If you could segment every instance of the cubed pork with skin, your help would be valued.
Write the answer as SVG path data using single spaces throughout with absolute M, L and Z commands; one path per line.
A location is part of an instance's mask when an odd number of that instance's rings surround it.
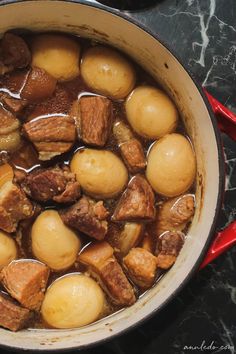
M 71 172 L 67 166 L 64 166 L 61 168 L 57 166 L 52 168 L 44 169 L 40 169 L 32 172 L 25 176 L 21 184 L 22 187 L 26 194 L 31 197 L 34 201 L 44 202 L 52 200 L 61 203 L 70 203 L 75 201 L 79 198 L 80 194 L 80 186 L 76 179 L 75 174 Z
M 79 138 L 87 144 L 96 146 L 100 147 L 104 146 L 107 141 L 111 126 L 113 115 L 113 108 L 111 100 L 105 97 L 97 96 L 88 96 L 82 97 L 78 101 L 74 103 L 73 110 L 75 112 L 77 111 L 76 117 L 76 121 L 78 130 Z
M 95 242 L 90 245 L 83 250 L 79 257 L 80 262 L 88 267 L 88 270 L 93 277 L 98 281 L 113 303 L 119 306 L 128 306 L 133 304 L 136 300 L 134 290 L 128 280 L 126 276 L 121 267 L 115 258 L 113 254 L 113 249 L 107 242 L 103 241 L 101 242 Z
M 0 277 L 1 281 L 4 287 L 12 297 L 18 301 L 21 305 L 31 310 L 39 311 L 43 300 L 49 275 L 49 270 L 47 266 L 37 261 L 31 260 L 23 260 L 13 261 L 8 265 L 1 270 Z
M 184 243 L 184 236 L 182 232 L 178 231 L 168 231 L 159 236 L 156 249 L 157 263 L 158 268 L 164 269 L 164 270 L 168 269 L 174 264 L 181 249 Z
M 100 240 L 104 239 L 108 228 L 108 224 L 106 220 L 109 214 L 104 206 L 102 201 L 97 202 L 87 196 L 83 196 L 78 202 L 74 204 L 70 207 L 66 209 L 59 211 L 61 217 L 63 221 L 66 225 L 84 233 L 93 238 Z
M 125 123 L 121 121 L 117 121 L 113 127 L 113 133 L 117 141 L 123 159 L 128 168 L 131 173 L 136 173 L 144 169 L 146 165 L 146 161 L 142 145 L 138 139 L 136 139 L 129 127 Z
M 34 145 L 38 151 L 40 160 L 49 160 L 54 157 L 66 152 L 71 149 L 75 141 L 76 135 L 76 129 L 74 119 L 69 116 L 64 115 L 62 116 L 58 116 L 53 116 L 39 118 L 36 118 L 24 124 L 23 131 L 25 135 Z
M 141 288 L 146 289 L 153 285 L 155 278 L 157 268 L 156 257 L 151 253 L 145 249 L 138 247 L 136 248 L 132 248 L 126 257 L 124 257 L 123 262 L 124 266 L 127 271 L 130 278 L 133 282 Z
M 33 214 L 33 207 L 31 203 L 22 190 L 18 186 L 14 184 L 9 180 L 8 182 L 4 183 L 0 190 L 0 229 L 1 229 L 7 232 L 15 232 L 17 228 L 19 221 L 20 221 L 29 217 Z
M 136 175 L 130 181 L 127 188 L 121 197 L 115 209 L 112 219 L 114 221 L 150 221 L 154 220 L 156 212 L 155 207 L 155 197 L 152 188 L 144 177 L 140 175 Z
M 175 198 L 170 199 L 162 203 L 158 208 L 157 215 L 156 228 L 156 232 L 157 236 L 161 235 L 164 231 L 183 231 L 187 224 L 191 219 L 194 213 L 195 205 L 194 195 L 190 194 L 186 194 Z
M 28 309 L 22 307 L 15 301 L 3 292 L 0 292 L 0 326 L 15 332 L 24 328 L 28 327 L 30 323 L 33 318 L 33 313 Z

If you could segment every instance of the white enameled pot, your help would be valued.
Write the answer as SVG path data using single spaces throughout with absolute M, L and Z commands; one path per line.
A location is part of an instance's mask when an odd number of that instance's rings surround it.
M 165 305 L 186 282 L 198 267 L 206 250 L 215 226 L 217 215 L 220 208 L 223 183 L 223 162 L 216 121 L 203 92 L 179 61 L 155 35 L 145 30 L 124 16 L 119 16 L 111 10 L 105 10 L 97 5 L 83 3 L 76 1 L 49 1 L 45 0 L 15 1 L 1 1 L 0 12 L 0 34 L 17 27 L 37 31 L 44 31 L 57 30 L 95 39 L 101 42 L 108 43 L 125 52 L 144 67 L 166 90 L 175 102 L 183 118 L 194 145 L 197 161 L 197 175 L 196 212 L 184 246 L 175 264 L 159 282 L 142 296 L 134 305 L 88 326 L 82 328 L 69 330 L 25 330 L 14 333 L 0 328 L 0 345 L 17 349 L 40 350 L 70 350 L 96 344 L 123 332 L 146 319 Z

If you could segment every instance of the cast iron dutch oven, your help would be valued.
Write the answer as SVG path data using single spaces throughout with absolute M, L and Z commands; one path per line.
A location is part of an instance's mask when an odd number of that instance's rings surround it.
M 57 351 L 77 349 L 97 344 L 121 333 L 137 325 L 161 309 L 186 283 L 198 269 L 208 248 L 215 231 L 216 222 L 221 206 L 224 187 L 224 163 L 218 125 L 215 114 L 219 116 L 220 127 L 236 139 L 236 117 L 212 97 L 207 97 L 205 92 L 194 80 L 178 59 L 156 34 L 152 33 L 124 15 L 120 15 L 116 10 L 105 8 L 95 3 L 84 3 L 80 1 L 56 1 L 44 0 L 16 1 L 1 1 L 0 12 L 0 34 L 17 27 L 37 31 L 44 31 L 57 30 L 95 39 L 101 42 L 110 44 L 125 52 L 144 67 L 152 76 L 158 80 L 175 102 L 183 118 L 194 145 L 197 161 L 196 212 L 184 246 L 175 264 L 160 281 L 132 306 L 83 328 L 67 330 L 25 330 L 14 333 L 0 328 L 0 345 L 23 350 L 53 350 Z M 218 234 L 203 264 L 204 265 L 235 242 L 236 230 L 236 223 L 230 225 L 228 229 Z

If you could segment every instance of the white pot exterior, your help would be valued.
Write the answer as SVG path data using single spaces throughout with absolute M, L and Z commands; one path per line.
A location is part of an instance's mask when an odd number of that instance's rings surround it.
M 186 241 L 176 263 L 161 280 L 132 306 L 93 324 L 79 329 L 67 330 L 26 330 L 14 333 L 0 328 L 0 344 L 20 349 L 39 350 L 54 350 L 80 348 L 90 344 L 98 342 L 117 334 L 134 325 L 158 309 L 166 302 L 188 277 L 199 258 L 208 239 L 216 212 L 221 187 L 219 154 L 214 130 L 208 110 L 200 93 L 189 75 L 174 56 L 161 44 L 154 37 L 130 22 L 107 11 L 83 4 L 63 1 L 45 1 L 37 0 L 12 3 L 0 6 L 0 34 L 13 28 L 21 28 L 39 31 L 60 30 L 66 32 L 72 32 L 85 37 L 91 37 L 109 43 L 126 52 L 151 73 L 168 91 L 175 101 L 179 109 L 182 113 L 196 152 L 198 169 L 197 184 L 197 209 Z

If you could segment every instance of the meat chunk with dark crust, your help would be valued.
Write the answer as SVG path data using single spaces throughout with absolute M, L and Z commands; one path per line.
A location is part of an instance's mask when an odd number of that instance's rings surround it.
M 21 305 L 31 310 L 39 311 L 43 300 L 49 275 L 49 270 L 47 266 L 37 261 L 32 260 L 22 259 L 23 260 L 12 261 L 10 264 L 3 268 L 0 274 L 1 281 L 4 287 L 12 297 L 18 301 Z
M 113 258 L 107 259 L 101 267 L 100 270 L 100 278 L 103 285 L 104 283 L 104 289 L 107 289 L 107 293 L 108 293 L 113 303 L 119 306 L 129 306 L 133 304 L 136 300 L 133 288 L 132 287 L 122 269 L 120 265 L 114 257 Z
M 136 175 L 130 181 L 126 190 L 121 197 L 119 202 L 112 217 L 113 221 L 152 221 L 155 217 L 155 199 L 153 191 L 151 187 L 144 177 L 140 175 Z
M 55 90 L 57 82 L 55 78 L 48 73 L 43 69 L 37 67 L 33 67 L 29 72 L 25 83 L 21 91 L 21 97 L 31 103 L 35 103 L 40 102 L 45 99 L 52 96 Z
M 152 286 L 155 280 L 156 270 L 157 270 L 156 257 L 151 253 L 145 249 L 138 247 L 136 248 L 132 248 L 128 254 L 123 260 L 123 263 L 128 273 L 128 275 L 134 283 L 144 290 Z
M 55 156 L 59 155 L 69 150 L 73 146 L 76 136 L 76 129 L 74 120 L 68 116 L 53 116 L 51 117 L 36 118 L 24 124 L 23 129 L 25 135 L 34 145 L 38 151 L 40 160 L 49 160 Z
M 2 59 L 3 63 L 8 66 L 10 65 L 14 67 L 15 68 L 23 68 L 29 65 L 31 61 L 31 54 L 27 44 L 26 43 L 21 37 L 12 33 L 5 33 L 2 40 L 1 39 Z
M 134 290 L 128 280 L 121 267 L 113 255 L 113 249 L 107 242 L 103 241 L 104 242 L 94 242 L 87 247 L 83 250 L 79 257 L 79 261 L 88 267 L 88 270 L 92 277 L 93 277 L 98 281 L 113 303 L 119 306 L 128 306 L 134 303 L 136 299 L 135 298 Z
M 105 145 L 109 135 L 113 114 L 113 108 L 112 103 L 109 99 L 105 97 L 95 96 L 89 96 L 80 98 L 78 105 L 77 125 L 80 138 L 87 144 L 101 147 Z
M 11 113 L 16 114 L 20 113 L 26 106 L 27 105 L 27 101 L 26 100 L 12 97 L 9 94 L 5 93 L 0 93 L 0 100 L 4 107 L 11 112 Z
M 63 221 L 66 225 L 82 232 L 98 240 L 103 240 L 107 232 L 108 226 L 106 219 L 109 214 L 104 206 L 102 201 L 97 202 L 85 196 L 83 196 L 77 203 L 66 209 L 59 211 L 61 217 Z
M 120 151 L 126 165 L 131 173 L 136 173 L 145 168 L 146 164 L 145 158 L 142 146 L 140 142 L 136 139 L 131 139 L 131 140 L 124 143 L 120 145 Z
M 0 293 L 0 326 L 1 326 L 8 329 L 12 331 L 17 331 L 22 329 L 28 327 L 29 324 L 33 317 L 33 313 L 28 309 L 22 307 L 7 295 L 1 292 Z
M 157 214 L 156 231 L 157 236 L 161 235 L 164 231 L 183 231 L 186 225 L 191 219 L 194 213 L 195 204 L 194 195 L 190 194 L 187 194 L 182 196 L 175 198 L 170 199 L 159 206 Z
M 27 175 L 21 184 L 21 186 L 27 195 L 33 199 L 40 202 L 44 202 L 52 200 L 61 203 L 68 203 L 76 201 L 80 195 L 80 186 L 76 179 L 75 174 L 71 172 L 68 167 L 64 166 L 63 168 L 57 167 L 45 169 L 41 169 L 34 171 Z
M 27 218 L 31 216 L 33 212 L 33 207 L 31 203 L 28 199 L 23 191 L 19 187 L 15 185 L 10 181 L 8 181 L 1 187 L 0 192 L 0 229 L 1 229 L 7 232 L 15 232 L 17 228 L 19 221 Z
M 184 236 L 182 232 L 176 231 L 170 232 L 172 231 L 168 231 L 164 233 L 158 238 L 156 250 L 157 260 L 157 264 L 158 268 L 164 269 L 168 269 L 169 268 L 174 264 L 181 249 L 184 243 Z
M 117 121 L 113 127 L 113 132 L 116 139 L 118 143 L 122 157 L 130 172 L 132 173 L 136 173 L 145 168 L 146 164 L 146 161 L 142 145 L 138 139 L 136 139 L 129 127 L 125 123 L 121 121 Z

